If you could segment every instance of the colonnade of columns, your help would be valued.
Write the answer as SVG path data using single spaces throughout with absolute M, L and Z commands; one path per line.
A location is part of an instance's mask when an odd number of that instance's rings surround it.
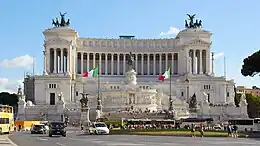
M 128 66 L 127 61 L 129 57 L 129 53 L 95 53 L 81 52 L 77 52 L 76 63 L 76 72 L 79 74 L 89 71 L 95 67 L 99 66 L 101 75 L 124 75 L 124 73 L 128 71 Z M 138 75 L 160 75 L 164 73 L 168 68 L 171 68 L 172 74 L 176 75 L 181 72 L 178 70 L 180 61 L 184 61 L 184 57 L 183 60 L 179 57 L 179 53 L 168 53 L 135 53 L 135 61 L 134 68 Z M 44 52 L 45 56 L 44 67 L 45 65 L 45 71 L 49 73 L 63 73 L 68 72 L 69 64 L 69 53 L 66 48 L 58 48 L 54 49 L 52 48 Z M 186 51 L 186 56 L 188 56 L 188 60 L 186 62 L 186 72 L 192 74 L 204 74 L 210 72 L 210 55 L 208 51 L 204 50 L 195 50 L 191 49 Z
M 187 63 L 187 72 L 191 74 L 204 74 L 209 72 L 209 67 L 208 69 L 210 61 L 208 58 L 209 58 L 209 55 L 207 51 L 205 50 L 196 50 L 190 49 L 190 50 L 186 52 L 189 53 L 185 55 L 189 56 Z
M 66 48 L 51 48 L 49 51 L 49 61 L 50 63 L 49 68 L 49 72 L 52 73 L 63 73 L 68 72 L 69 65 L 68 62 L 68 52 Z
M 128 67 L 127 62 L 129 55 L 130 54 L 118 53 L 114 54 L 110 53 L 92 53 L 78 52 L 77 59 L 77 72 L 78 74 L 82 74 L 84 72 L 89 71 L 93 68 L 97 66 L 101 67 L 100 68 L 100 73 L 104 75 L 122 75 L 126 72 L 128 71 Z M 150 54 L 134 54 L 135 56 L 135 61 L 134 68 L 138 75 L 159 75 L 163 73 L 169 68 L 171 68 L 172 72 L 172 74 L 178 74 L 178 62 L 179 60 L 178 53 L 152 53 L 154 54 L 148 53 Z

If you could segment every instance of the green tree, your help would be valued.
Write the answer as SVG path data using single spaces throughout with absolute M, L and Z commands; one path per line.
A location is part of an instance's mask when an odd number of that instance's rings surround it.
M 17 105 L 19 98 L 18 100 L 18 96 L 15 94 L 11 94 L 7 92 L 1 92 L 0 95 L 0 104 L 14 106 L 15 107 L 19 106 Z
M 197 101 L 195 93 L 194 93 L 192 97 L 190 98 L 189 105 L 190 112 L 196 112 L 197 108 Z
M 250 56 L 249 56 L 243 60 L 243 66 L 242 64 L 241 74 L 244 76 L 250 76 L 252 77 L 259 73 L 260 73 L 260 67 L 258 63 L 260 62 L 260 50 L 254 53 Z
M 254 96 L 251 94 L 246 94 L 246 99 L 248 104 L 247 108 L 249 117 L 252 118 L 254 118 L 259 117 L 260 107 L 260 97 L 256 96 Z

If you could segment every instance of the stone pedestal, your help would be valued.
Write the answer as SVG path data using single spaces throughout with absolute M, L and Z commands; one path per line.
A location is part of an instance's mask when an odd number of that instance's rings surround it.
M 101 110 L 96 110 L 96 119 L 100 119 L 101 117 Z
M 65 108 L 65 104 L 64 99 L 62 93 L 58 95 L 59 100 L 58 100 L 56 104 L 57 108 L 57 112 L 58 116 L 57 114 L 57 119 L 55 120 L 62 121 L 62 123 L 65 119 L 64 114 Z
M 89 126 L 91 122 L 90 123 L 89 111 L 89 107 L 85 107 L 87 108 L 82 108 L 81 113 L 81 124 L 85 126 Z
M 126 82 L 125 80 L 126 84 L 131 84 L 136 85 L 137 84 L 137 80 L 136 76 L 137 74 L 134 69 L 132 69 L 127 72 L 126 73 Z

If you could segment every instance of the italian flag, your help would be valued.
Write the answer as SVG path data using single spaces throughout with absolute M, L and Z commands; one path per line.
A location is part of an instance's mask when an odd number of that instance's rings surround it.
M 82 77 L 86 78 L 87 77 L 94 77 L 92 78 L 97 77 L 98 77 L 99 72 L 98 67 L 95 67 L 95 68 L 88 72 L 84 72 L 82 75 Z
M 166 71 L 164 71 L 166 72 L 162 75 L 158 77 L 158 80 L 163 81 L 166 79 L 168 79 L 170 76 L 170 68 Z

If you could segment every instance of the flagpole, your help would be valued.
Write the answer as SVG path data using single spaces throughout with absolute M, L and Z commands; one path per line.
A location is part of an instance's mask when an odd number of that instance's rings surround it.
M 172 84 L 171 86 L 171 74 L 172 76 L 171 72 L 172 74 L 171 68 L 169 68 L 170 70 L 170 76 L 169 77 L 170 81 L 169 84 L 170 82 L 169 88 L 170 86 L 170 90 L 169 97 L 170 95 L 169 100 L 169 105 L 170 103 L 169 107 L 169 111 L 172 111 L 173 110 L 172 103 L 171 90 L 172 86 L 171 88 Z
M 98 67 L 98 91 L 97 104 L 97 110 L 101 110 L 101 104 L 100 91 L 100 71 Z

